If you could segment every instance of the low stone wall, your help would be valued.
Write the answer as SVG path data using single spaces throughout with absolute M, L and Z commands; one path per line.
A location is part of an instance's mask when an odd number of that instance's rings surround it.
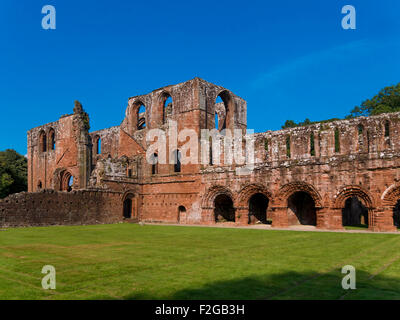
M 24 192 L 12 195 L 4 199 L 0 200 L 0 227 L 42 226 L 55 225 L 80 225 L 91 224 L 114 223 L 122 221 L 122 214 L 123 210 L 122 201 L 122 194 L 118 192 L 109 192 L 94 190 L 83 190 L 68 192 L 62 192 L 51 190 L 41 190 L 43 191 L 32 193 Z

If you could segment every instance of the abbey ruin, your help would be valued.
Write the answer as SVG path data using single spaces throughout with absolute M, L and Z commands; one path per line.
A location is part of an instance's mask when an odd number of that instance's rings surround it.
M 134 221 L 208 225 L 222 223 L 234 225 L 271 224 L 273 228 L 284 228 L 296 225 L 310 225 L 320 229 L 340 230 L 347 226 L 365 225 L 372 231 L 396 231 L 400 223 L 399 208 L 400 190 L 400 113 L 396 113 L 314 124 L 308 126 L 254 134 L 255 148 L 255 166 L 250 175 L 237 175 L 237 165 L 214 164 L 212 160 L 208 164 L 149 163 L 145 157 L 149 144 L 145 134 L 151 129 L 168 130 L 169 120 L 175 120 L 179 130 L 186 128 L 194 130 L 200 139 L 200 129 L 246 129 L 247 108 L 246 101 L 224 88 L 197 78 L 189 81 L 155 90 L 150 93 L 130 98 L 121 125 L 89 133 L 89 117 L 77 101 L 72 114 L 64 115 L 57 121 L 28 130 L 28 192 L 12 195 L 0 201 L 0 226 L 113 223 L 125 221 Z M 168 157 L 179 156 L 182 141 Z M 222 102 L 216 102 L 219 96 Z

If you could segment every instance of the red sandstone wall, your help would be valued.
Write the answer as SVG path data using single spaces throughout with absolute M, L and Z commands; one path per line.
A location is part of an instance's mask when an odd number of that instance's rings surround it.
M 83 190 L 68 192 L 56 192 L 52 190 L 42 190 L 41 192 L 31 193 L 21 193 L 12 195 L 4 199 L 0 200 L 0 227 L 7 227 L 34 226 L 59 225 L 79 225 L 86 224 L 115 223 L 122 220 L 122 194 L 115 192 L 89 191 Z

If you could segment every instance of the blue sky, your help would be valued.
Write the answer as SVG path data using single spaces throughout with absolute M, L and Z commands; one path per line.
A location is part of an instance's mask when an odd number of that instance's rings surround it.
M 22 154 L 26 154 L 26 130 L 56 120 L 63 114 L 70 113 L 75 99 L 80 100 L 91 118 L 92 131 L 120 124 L 123 119 L 128 97 L 149 92 L 160 87 L 185 81 L 197 76 L 230 89 L 248 101 L 248 127 L 258 132 L 279 129 L 286 119 L 301 121 L 307 117 L 314 121 L 347 115 L 352 108 L 376 93 L 383 87 L 400 82 L 400 1 L 342 0 L 218 1 L 130 1 L 124 0 L 102 1 L 74 1 L 1 0 L 0 5 L 0 104 L 1 111 L 0 149 L 13 148 Z M 341 26 L 341 8 L 347 4 L 354 5 L 357 13 L 357 30 L 343 30 Z M 41 29 L 42 7 L 47 4 L 56 6 L 57 30 Z

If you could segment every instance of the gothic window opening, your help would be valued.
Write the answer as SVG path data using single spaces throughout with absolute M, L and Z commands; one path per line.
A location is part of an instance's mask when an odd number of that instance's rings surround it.
M 145 129 L 146 127 L 146 108 L 144 104 L 141 104 L 139 108 L 138 107 L 137 116 L 137 129 L 140 130 Z

